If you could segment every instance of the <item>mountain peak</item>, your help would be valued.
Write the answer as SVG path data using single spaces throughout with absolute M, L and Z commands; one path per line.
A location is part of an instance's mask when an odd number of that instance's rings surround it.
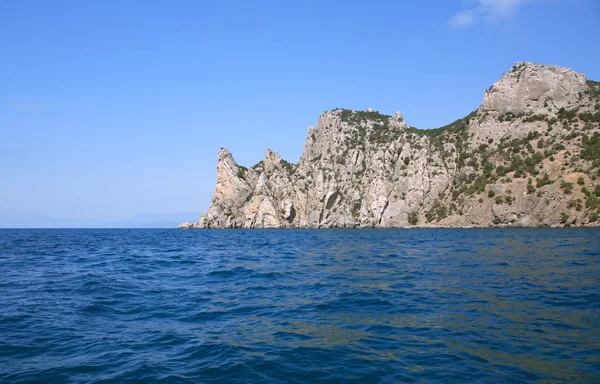
M 219 154 L 217 185 L 208 212 L 196 223 L 183 227 L 218 228 L 265 228 L 269 227 L 328 228 L 435 226 L 447 227 L 528 226 L 598 226 L 600 222 L 600 185 L 597 180 L 600 175 L 600 83 L 586 81 L 585 75 L 564 67 L 520 62 L 489 88 L 479 109 L 447 126 L 432 130 L 420 130 L 407 126 L 400 111 L 391 116 L 370 109 L 363 111 L 336 109 L 322 113 L 315 128 L 309 128 L 303 154 L 297 165 L 287 163 L 271 150 L 266 150 L 262 166 L 247 169 L 236 164 L 229 152 L 222 148 Z
M 506 113 L 524 113 L 545 114 L 552 113 L 561 108 L 566 108 L 576 103 L 577 99 L 587 88 L 585 74 L 579 73 L 571 69 L 552 65 L 538 64 L 527 62 L 518 62 L 484 93 L 484 97 L 480 109 L 484 112 L 501 114 Z

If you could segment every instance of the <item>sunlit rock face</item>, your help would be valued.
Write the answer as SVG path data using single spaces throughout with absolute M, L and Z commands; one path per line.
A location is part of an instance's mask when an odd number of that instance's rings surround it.
M 483 226 L 532 226 L 597 225 L 598 221 L 593 220 L 600 207 L 587 202 L 589 191 L 596 189 L 598 165 L 587 149 L 600 125 L 600 84 L 586 80 L 586 76 L 566 68 L 528 63 L 518 63 L 486 91 L 481 106 L 468 116 L 440 129 L 420 130 L 408 126 L 400 111 L 389 117 L 372 110 L 356 111 L 338 109 L 322 113 L 315 128 L 309 127 L 303 153 L 298 164 L 289 164 L 274 151 L 266 150 L 264 161 L 248 168 L 238 165 L 229 151 L 222 148 L 217 157 L 217 184 L 208 210 L 196 223 L 183 223 L 181 228 L 331 228 L 435 226 L 456 227 Z
M 585 91 L 587 87 L 585 75 L 564 67 L 519 62 L 497 82 L 492 85 L 485 93 L 481 108 L 482 112 L 491 111 L 502 113 L 510 112 L 517 113 L 524 112 L 543 113 L 556 111 L 562 107 L 566 108 L 573 104 L 577 104 L 577 97 Z

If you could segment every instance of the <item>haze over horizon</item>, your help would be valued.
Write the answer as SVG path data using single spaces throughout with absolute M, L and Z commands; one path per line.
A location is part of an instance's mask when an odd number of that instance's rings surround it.
M 60 226 L 59 219 L 80 220 L 80 224 L 119 221 L 144 213 L 163 215 L 205 211 L 214 188 L 216 156 L 221 146 L 229 149 L 239 164 L 251 165 L 261 160 L 267 147 L 291 162 L 297 162 L 303 149 L 307 126 L 314 125 L 323 111 L 339 107 L 362 110 L 372 108 L 388 115 L 400 109 L 409 125 L 421 128 L 436 128 L 463 117 L 479 106 L 484 91 L 519 60 L 564 66 L 586 74 L 588 79 L 600 80 L 599 52 L 594 48 L 600 45 L 600 3 L 593 0 L 455 0 L 404 4 L 391 1 L 349 4 L 339 1 L 284 3 L 274 1 L 201 3 L 181 0 L 173 4 L 150 2 L 7 1 L 0 3 L 0 42 L 4 59 L 0 64 L 0 171 L 4 180 L 0 202 L 0 227 L 9 225 L 7 217 L 49 217 L 48 226 Z

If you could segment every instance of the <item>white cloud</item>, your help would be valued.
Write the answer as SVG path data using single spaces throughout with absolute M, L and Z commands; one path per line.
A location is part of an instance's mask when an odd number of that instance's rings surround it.
M 448 24 L 453 27 L 461 27 L 470 25 L 475 23 L 481 19 L 488 22 L 514 14 L 519 6 L 529 0 L 477 0 L 477 4 L 471 8 L 456 13 L 449 19 Z
M 475 19 L 474 10 L 467 10 L 459 12 L 452 16 L 448 22 L 450 26 L 455 27 L 467 26 L 474 23 Z

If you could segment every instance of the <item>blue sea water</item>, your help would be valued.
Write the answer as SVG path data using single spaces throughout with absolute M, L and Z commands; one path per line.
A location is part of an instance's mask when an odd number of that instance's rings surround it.
M 200 382 L 204 383 L 353 382 L 600 382 L 600 231 L 592 229 L 531 229 L 306 230 L 0 230 L 0 382 Z

